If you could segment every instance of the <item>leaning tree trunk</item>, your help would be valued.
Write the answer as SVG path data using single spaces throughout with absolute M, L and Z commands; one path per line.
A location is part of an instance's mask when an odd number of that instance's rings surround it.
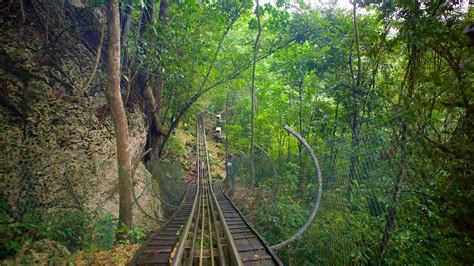
M 115 129 L 117 150 L 117 155 L 119 182 L 119 226 L 125 225 L 129 227 L 133 226 L 132 203 L 133 203 L 132 196 L 131 167 L 131 154 L 129 146 L 128 124 L 126 115 L 121 96 L 120 87 L 120 20 L 116 0 L 109 0 L 108 11 L 108 34 L 109 40 L 107 58 L 107 79 L 106 96 Z

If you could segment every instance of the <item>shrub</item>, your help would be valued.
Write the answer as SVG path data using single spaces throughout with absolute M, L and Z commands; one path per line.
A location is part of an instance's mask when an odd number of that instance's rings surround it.
M 0 259 L 15 255 L 26 243 L 30 243 L 38 240 L 45 239 L 57 242 L 66 247 L 72 252 L 80 249 L 84 250 L 97 249 L 109 249 L 113 247 L 115 242 L 115 233 L 123 231 L 126 238 L 123 243 L 138 243 L 144 240 L 146 233 L 139 227 L 117 229 L 117 225 L 118 219 L 109 213 L 105 213 L 101 210 L 90 212 L 74 209 L 60 211 L 48 216 L 44 217 L 34 208 L 29 209 L 21 218 L 17 220 L 12 217 L 9 207 L 5 200 L 0 199 Z
M 39 226 L 39 237 L 48 239 L 59 242 L 65 246 L 71 251 L 82 249 L 89 246 L 89 243 L 91 243 L 93 230 L 94 230 L 93 215 L 83 211 L 74 209 L 58 212 L 51 216 L 46 218 Z

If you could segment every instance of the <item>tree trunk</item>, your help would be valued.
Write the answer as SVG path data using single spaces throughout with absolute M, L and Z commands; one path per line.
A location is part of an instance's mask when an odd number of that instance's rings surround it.
M 291 161 L 291 144 L 290 133 L 288 132 L 286 137 L 287 137 L 288 142 L 287 143 L 287 153 L 286 160 L 287 163 Z M 288 110 L 292 110 L 292 97 L 291 86 L 289 86 L 288 89 Z M 287 119 L 286 124 L 287 122 L 290 126 L 291 125 L 290 121 Z
M 400 145 L 401 155 L 399 161 L 399 169 L 396 177 L 392 194 L 392 204 L 386 217 L 386 224 L 377 254 L 376 265 L 381 265 L 383 261 L 383 257 L 387 248 L 390 237 L 392 233 L 397 212 L 398 212 L 398 205 L 401 192 L 401 188 L 406 172 L 406 163 L 408 155 L 407 143 L 408 141 L 408 123 L 406 118 L 402 117 L 402 125 L 400 135 Z M 414 42 L 410 39 L 410 48 L 411 52 L 407 71 L 408 85 L 407 97 L 404 101 L 403 106 L 404 110 L 409 108 L 410 100 L 413 96 L 415 88 L 415 81 L 419 55 L 418 54 L 418 48 Z M 418 10 L 418 1 L 415 1 L 415 6 L 414 17 L 411 18 L 412 27 L 414 30 L 416 17 Z
M 126 115 L 121 96 L 120 87 L 120 25 L 118 8 L 116 1 L 110 0 L 108 8 L 108 34 L 109 38 L 107 58 L 107 79 L 106 96 L 115 128 L 117 151 L 117 155 L 119 182 L 119 226 L 125 226 L 129 227 L 133 226 L 132 199 L 131 162 L 131 154 L 129 146 L 128 124 Z
M 149 120 L 150 126 L 148 138 L 149 140 L 148 144 L 151 149 L 149 158 L 153 160 L 159 160 L 159 155 L 158 150 L 162 137 L 166 135 L 165 130 L 163 129 L 161 116 L 163 104 L 164 69 L 160 68 L 155 72 L 157 77 L 153 83 L 147 69 L 142 69 L 139 76 L 141 89 L 144 95 L 146 106 L 146 112 Z M 140 35 L 146 32 L 146 27 L 152 25 L 153 21 L 153 14 L 154 12 L 152 0 L 148 0 L 146 3 L 146 9 L 143 15 L 143 23 L 140 31 Z M 168 5 L 167 1 L 163 0 L 160 3 L 159 17 L 161 25 L 166 27 L 168 24 L 167 16 L 168 10 Z
M 159 67 L 155 74 L 156 74 L 156 85 L 153 90 L 149 83 L 147 84 L 146 89 L 145 95 L 147 103 L 147 109 L 151 113 L 149 117 L 151 130 L 150 130 L 151 152 L 150 156 L 152 160 L 158 160 L 160 156 L 160 144 L 167 133 L 163 127 L 162 120 L 163 98 L 163 90 L 165 74 L 165 70 L 163 67 Z M 165 27 L 169 26 L 168 13 L 169 5 L 167 0 L 160 1 L 159 14 L 160 27 Z M 152 20 L 146 19 L 147 23 L 152 23 Z M 158 32 L 163 33 L 162 28 Z
M 161 0 L 160 3 L 159 19 L 161 24 L 161 25 L 165 25 L 168 26 L 169 24 L 168 15 L 169 5 L 168 0 Z
M 353 110 L 351 126 L 351 145 L 352 147 L 350 159 L 349 181 L 348 194 L 350 200 L 352 192 L 352 184 L 356 178 L 356 173 L 357 157 L 354 153 L 358 146 L 359 142 L 359 134 L 358 130 L 359 120 L 359 102 L 360 98 L 361 72 L 361 61 L 359 43 L 359 32 L 357 22 L 357 4 L 355 0 L 354 0 L 353 5 L 353 24 L 355 36 L 356 50 L 358 62 L 357 65 L 357 76 L 354 84 L 354 79 L 352 86 L 353 106 Z M 350 62 L 351 66 L 353 64 Z
M 124 11 L 120 14 L 121 24 L 121 33 L 122 31 L 121 38 L 121 47 L 124 52 L 127 48 L 128 38 L 130 30 L 131 22 L 131 17 L 133 1 L 129 0 L 123 2 L 124 7 L 123 7 L 121 11 Z
M 305 176 L 303 164 L 302 151 L 303 147 L 302 142 L 298 142 L 298 163 L 299 167 L 298 172 L 299 182 L 298 187 L 298 194 L 303 196 L 304 190 Z M 302 117 L 302 94 L 304 75 L 298 81 L 298 113 L 298 129 L 300 133 L 304 136 L 302 130 L 303 126 Z
M 336 144 L 337 143 L 336 138 L 337 129 L 338 123 L 337 124 L 338 118 L 340 101 L 337 101 L 336 107 L 334 120 L 335 122 L 333 127 L 331 144 L 330 158 L 329 163 L 331 171 L 335 171 L 334 170 L 337 166 L 336 159 L 337 161 L 337 154 L 338 150 Z M 331 180 L 331 181 L 335 181 L 335 176 L 333 176 Z
M 256 65 L 259 46 L 259 42 L 262 29 L 260 20 L 259 7 L 259 0 L 256 0 L 256 14 L 258 26 L 258 30 L 257 35 L 254 46 L 254 50 L 253 63 L 252 71 L 251 92 L 251 138 L 250 153 L 249 151 L 250 156 L 250 160 L 253 161 L 253 153 L 255 140 L 254 139 L 255 134 L 254 129 L 255 125 L 255 79 Z M 252 177 L 255 178 L 255 176 Z
M 150 156 L 153 161 L 159 159 L 157 152 L 160 141 L 161 136 L 165 135 L 161 125 L 161 120 L 160 115 L 161 117 L 162 97 L 162 84 L 157 86 L 154 94 L 150 85 L 146 85 L 145 92 L 145 97 L 147 109 L 147 114 L 149 118 L 150 122 L 150 137 L 151 145 L 150 143 L 151 152 Z M 160 102 L 156 102 L 156 98 L 155 95 L 157 95 Z
M 299 122 L 298 129 L 301 134 L 303 134 L 302 131 L 303 124 L 302 119 L 302 92 L 303 82 L 304 76 L 298 83 L 298 100 L 299 116 L 298 120 Z M 302 162 L 302 145 L 300 141 L 298 144 L 298 157 L 300 168 L 303 167 Z
M 356 11 L 357 9 L 357 5 L 356 0 L 354 0 L 353 5 L 353 24 L 355 35 L 356 48 L 357 60 L 358 58 L 357 67 L 357 79 L 356 81 L 357 85 L 360 85 L 361 81 L 361 61 L 360 48 L 359 41 L 360 43 L 359 36 L 359 32 L 357 22 L 357 15 Z

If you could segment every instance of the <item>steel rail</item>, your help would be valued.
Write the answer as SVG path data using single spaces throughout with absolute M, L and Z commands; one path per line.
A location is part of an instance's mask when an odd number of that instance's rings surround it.
M 214 250 L 213 233 L 212 227 L 217 225 L 210 219 L 213 215 L 212 210 L 213 212 L 212 203 L 210 197 L 209 187 L 210 181 L 210 174 L 209 161 L 208 156 L 207 149 L 204 149 L 204 152 L 201 153 L 203 157 L 201 162 L 203 166 L 202 169 L 203 169 L 201 178 L 202 186 L 202 197 L 205 204 L 205 218 L 203 215 L 203 222 L 206 218 L 207 226 L 203 224 L 202 231 L 202 236 L 201 243 L 203 243 L 205 235 L 209 241 L 210 260 L 210 264 L 213 266 L 215 262 Z M 206 146 L 202 144 L 205 143 L 206 139 L 205 129 L 202 121 L 200 121 L 202 130 L 201 139 L 201 145 Z M 202 265 L 203 257 L 202 250 L 203 252 L 204 247 L 205 246 L 201 245 L 200 265 Z M 217 247 L 219 244 L 218 237 L 216 234 L 216 239 Z M 206 229 L 207 235 L 203 234 Z
M 234 208 L 244 223 L 258 239 L 262 242 L 265 249 L 276 262 L 279 265 L 283 265 L 283 264 L 280 259 L 276 255 L 272 249 L 265 240 L 250 224 L 245 217 L 235 205 L 226 193 L 224 193 L 222 186 L 222 182 L 218 183 L 218 184 L 224 196 Z
M 183 198 L 179 206 L 177 211 L 171 216 L 167 222 L 162 228 L 164 229 L 173 222 L 173 220 L 177 215 L 181 209 L 182 207 L 183 209 L 186 202 L 191 189 L 189 184 L 186 193 Z M 147 246 L 146 244 L 143 244 L 136 253 L 135 255 L 132 259 L 128 264 L 129 265 L 137 265 L 140 258 L 144 252 Z M 147 242 L 146 240 L 145 243 L 148 243 L 152 241 L 155 236 L 159 234 L 159 232 L 153 232 L 155 233 L 151 233 L 147 238 Z M 197 189 L 196 191 L 196 196 L 197 194 Z
M 219 205 L 213 193 L 212 186 L 212 177 L 210 171 L 209 155 L 208 151 L 208 147 L 205 128 L 203 126 L 204 138 L 204 142 L 208 174 L 207 176 L 209 181 L 208 184 L 208 190 L 211 197 L 212 195 L 212 201 L 209 197 L 209 202 L 211 207 L 213 220 L 214 221 L 215 233 L 217 244 L 219 255 L 219 260 L 222 265 L 226 265 L 225 260 L 224 253 L 222 249 L 222 245 L 220 240 L 221 238 L 220 234 L 219 225 L 217 221 L 216 212 L 223 215 L 222 211 L 220 210 Z M 219 224 L 224 227 L 226 227 L 225 220 L 220 219 L 221 223 Z M 226 241 L 229 242 L 226 237 Z M 229 239 L 232 241 L 234 239 Z M 212 251 L 212 244 L 211 249 Z
M 195 226 L 194 232 L 193 234 L 193 238 L 191 243 L 191 247 L 193 247 L 194 247 L 197 239 L 199 224 L 199 217 L 201 210 L 202 203 L 202 199 L 201 197 L 199 198 L 198 213 L 196 214 L 195 221 L 198 222 Z M 194 248 L 190 248 L 190 253 L 188 259 L 188 266 L 192 265 L 193 264 L 194 252 Z
M 211 220 L 211 208 L 210 206 L 211 204 L 209 196 L 209 187 L 205 188 L 206 192 L 205 195 L 207 202 L 207 207 L 208 229 L 209 233 L 208 235 L 210 243 L 211 261 L 211 265 L 214 266 L 214 251 L 212 231 Z M 207 183 L 209 183 L 208 181 Z
M 202 205 L 203 210 L 202 219 L 201 234 L 200 251 L 199 262 L 199 266 L 203 266 L 204 256 L 204 243 L 206 226 L 205 221 L 206 223 L 206 211 L 208 215 L 209 214 L 208 203 L 206 197 L 205 191 L 206 187 L 205 171 L 206 171 L 205 165 L 203 165 L 205 160 L 205 152 L 201 152 L 202 159 L 201 162 L 202 170 L 200 173 L 201 174 L 200 178 L 201 182 L 201 190 L 200 190 L 202 193 L 201 197 L 203 201 L 203 207 Z M 205 138 L 204 134 L 199 135 L 201 139 L 200 141 L 200 145 L 202 145 L 202 139 Z M 201 129 L 203 128 L 203 125 L 201 121 L 199 121 Z
M 196 213 L 196 215 L 195 219 L 196 223 L 194 228 L 193 237 L 191 244 L 191 247 L 188 259 L 188 265 L 192 265 L 193 263 L 194 255 L 195 251 L 194 247 L 197 239 L 199 226 L 200 226 L 200 222 L 199 218 L 201 214 L 201 209 L 204 203 L 203 202 L 202 197 L 199 197 L 198 213 Z M 196 151 L 197 159 L 196 165 L 198 169 L 196 172 L 200 177 L 201 175 L 201 155 L 200 142 L 199 123 L 197 123 L 196 128 L 196 141 L 197 141 L 196 145 L 197 153 Z
M 196 122 L 196 185 L 189 186 L 181 207 L 173 216 L 179 214 L 168 230 L 160 236 L 149 238 L 147 250 L 135 255 L 139 257 L 143 254 L 148 254 L 140 261 L 139 265 L 171 265 L 175 266 L 182 265 L 246 265 L 282 265 L 280 261 L 261 237 L 250 225 L 224 192 L 221 183 L 212 183 L 212 179 L 208 146 L 203 118 L 199 116 Z M 166 255 L 162 254 L 166 249 Z
M 197 182 L 199 185 L 192 210 L 180 237 L 174 258 L 172 258 L 172 265 L 182 265 L 182 261 L 188 241 L 190 231 L 194 220 L 194 228 L 187 264 L 192 265 L 194 260 L 195 252 L 195 245 L 198 237 L 200 246 L 198 264 L 203 266 L 204 262 L 205 252 L 204 244 L 206 238 L 210 241 L 210 264 L 213 265 L 215 261 L 213 240 L 215 235 L 216 242 L 219 252 L 219 259 L 222 263 L 223 254 L 218 232 L 216 222 L 214 215 L 214 207 L 211 198 L 211 188 L 210 171 L 207 145 L 205 131 L 202 118 L 200 116 L 197 120 L 196 130 L 197 144 Z M 198 206 L 196 212 L 196 201 Z
M 179 241 L 178 247 L 176 249 L 176 253 L 173 259 L 172 266 L 176 266 L 180 265 L 182 258 L 184 254 L 185 245 L 189 231 L 190 230 L 197 204 L 200 190 L 200 177 L 198 176 L 196 181 L 197 191 L 194 200 L 192 208 L 184 229 L 181 234 Z M 198 128 L 199 126 L 197 124 L 197 134 L 199 134 L 198 132 Z
M 214 230 L 216 239 L 216 244 L 218 249 L 219 255 L 218 257 L 220 262 L 220 265 L 226 265 L 226 263 L 224 253 L 222 249 L 221 236 L 221 232 L 219 227 L 219 223 L 216 216 L 216 211 L 215 202 L 210 200 L 210 203 L 213 222 L 214 226 Z
M 215 203 L 220 220 L 224 229 L 224 233 L 226 241 L 227 241 L 229 254 L 231 261 L 233 265 L 243 265 L 240 255 L 234 240 L 230 231 L 229 226 L 228 226 L 222 210 L 220 206 L 219 205 L 217 198 L 212 188 L 212 185 L 210 184 L 211 188 L 211 192 Z M 207 141 L 208 140 L 204 139 L 206 154 L 208 154 L 208 148 Z M 207 161 L 207 166 L 209 170 L 210 168 L 209 161 Z M 205 128 L 204 130 L 204 135 L 205 133 Z M 209 174 L 209 179 L 210 177 L 210 172 Z

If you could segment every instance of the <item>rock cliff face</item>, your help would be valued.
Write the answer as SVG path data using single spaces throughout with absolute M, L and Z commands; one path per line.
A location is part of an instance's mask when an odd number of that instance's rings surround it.
M 39 210 L 47 215 L 53 215 L 58 211 L 70 209 L 92 210 L 97 208 L 118 215 L 118 182 L 114 128 L 107 111 L 104 92 L 106 76 L 104 66 L 100 65 L 84 97 L 75 97 L 92 74 L 95 60 L 94 50 L 99 36 L 97 21 L 100 14 L 94 9 L 80 9 L 67 5 L 48 5 L 46 1 L 26 1 L 24 11 L 27 18 L 26 23 L 20 23 L 20 11 L 0 18 L 0 195 L 9 205 L 15 217 L 30 209 Z M 152 197 L 158 189 L 143 165 L 139 163 L 135 176 L 135 192 L 142 209 L 153 216 L 161 217 L 159 200 Z M 139 161 L 146 141 L 146 128 L 144 116 L 137 108 L 130 108 L 135 110 L 127 113 L 130 127 L 130 145 L 135 163 Z M 135 224 L 152 228 L 157 222 L 147 217 L 134 204 Z

